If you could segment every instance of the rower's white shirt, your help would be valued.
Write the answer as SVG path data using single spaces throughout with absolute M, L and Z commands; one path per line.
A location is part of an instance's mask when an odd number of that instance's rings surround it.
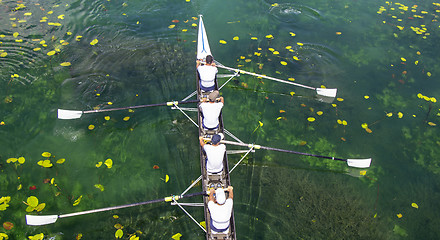
M 208 173 L 216 173 L 222 171 L 223 167 L 223 163 L 224 155 L 226 150 L 226 146 L 223 144 L 217 145 L 219 146 L 213 146 L 205 143 L 204 147 L 207 157 L 207 164 L 206 168 Z
M 201 85 L 206 88 L 211 87 L 215 85 L 215 77 L 218 71 L 217 67 L 213 66 L 202 65 L 197 68 L 197 69 L 200 75 Z
M 218 229 L 224 229 L 228 227 L 229 225 L 233 207 L 233 200 L 230 198 L 228 198 L 225 203 L 226 204 L 220 205 L 219 205 L 210 200 L 208 203 L 208 208 L 210 212 L 214 227 Z
M 200 104 L 200 107 L 203 114 L 203 124 L 208 128 L 215 128 L 218 126 L 219 122 L 219 116 L 224 103 L 220 102 L 214 103 L 205 102 Z

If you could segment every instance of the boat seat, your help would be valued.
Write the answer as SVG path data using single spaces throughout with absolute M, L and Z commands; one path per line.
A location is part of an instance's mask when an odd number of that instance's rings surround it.
M 208 184 L 214 183 L 218 183 L 218 182 L 222 183 L 223 179 L 223 172 L 220 174 L 212 174 L 212 175 L 208 173 Z
M 220 240 L 218 239 L 225 240 L 230 239 L 229 236 L 229 234 L 219 233 L 215 233 L 217 234 L 212 234 L 211 237 L 211 239 L 216 240 Z

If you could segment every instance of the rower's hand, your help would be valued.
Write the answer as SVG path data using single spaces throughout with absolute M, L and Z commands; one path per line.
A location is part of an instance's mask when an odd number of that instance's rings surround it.
M 227 190 L 228 188 L 228 191 L 232 191 L 233 189 L 233 187 L 232 186 L 228 186 Z

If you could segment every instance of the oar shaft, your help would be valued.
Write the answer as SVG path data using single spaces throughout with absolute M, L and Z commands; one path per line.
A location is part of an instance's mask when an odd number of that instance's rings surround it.
M 125 208 L 137 206 L 144 205 L 161 202 L 169 202 L 173 200 L 173 199 L 177 200 L 180 199 L 185 198 L 202 195 L 206 194 L 206 192 L 197 192 L 199 193 L 195 193 L 178 196 L 172 196 L 158 199 L 152 200 L 136 203 L 118 206 L 102 208 L 98 209 L 90 210 L 79 212 L 60 215 L 59 214 L 58 218 L 63 218 L 75 216 L 101 212 L 108 211 Z
M 337 158 L 333 157 L 323 156 L 315 154 L 306 153 L 289 150 L 282 149 L 276 148 L 268 147 L 257 145 L 242 143 L 235 142 L 223 140 L 222 139 L 221 143 L 229 144 L 233 145 L 249 147 L 249 148 L 253 146 L 256 149 L 262 149 L 275 151 L 289 153 L 297 154 L 301 155 L 310 156 L 321 158 L 336 160 L 343 161 L 347 161 L 347 159 Z
M 169 102 L 152 104 L 142 105 L 133 106 L 125 107 L 118 108 L 104 109 L 93 110 L 83 111 L 83 113 L 90 113 L 105 112 L 122 110 L 133 109 L 150 107 L 163 106 L 173 106 L 175 102 L 175 104 L 182 104 L 195 103 L 200 101 L 198 100 L 190 100 L 186 101 L 173 101 Z
M 284 80 L 272 77 L 254 73 L 245 71 L 244 70 L 236 69 L 228 67 L 221 65 L 217 65 L 217 67 L 218 67 L 229 70 L 254 76 L 276 81 L 284 83 L 301 87 L 313 90 L 316 90 L 316 88 L 300 84 Z

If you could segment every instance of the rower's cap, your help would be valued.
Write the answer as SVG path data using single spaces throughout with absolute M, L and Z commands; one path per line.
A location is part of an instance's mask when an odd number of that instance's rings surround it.
M 214 102 L 219 96 L 219 91 L 217 90 L 215 90 L 209 94 L 208 97 L 208 98 L 210 102 Z
M 216 134 L 212 136 L 211 140 L 212 144 L 216 145 L 217 144 L 221 141 L 221 136 L 218 134 Z
M 226 198 L 225 194 L 224 189 L 220 188 L 217 188 L 215 192 L 216 198 L 217 203 L 221 205 L 225 204 Z

